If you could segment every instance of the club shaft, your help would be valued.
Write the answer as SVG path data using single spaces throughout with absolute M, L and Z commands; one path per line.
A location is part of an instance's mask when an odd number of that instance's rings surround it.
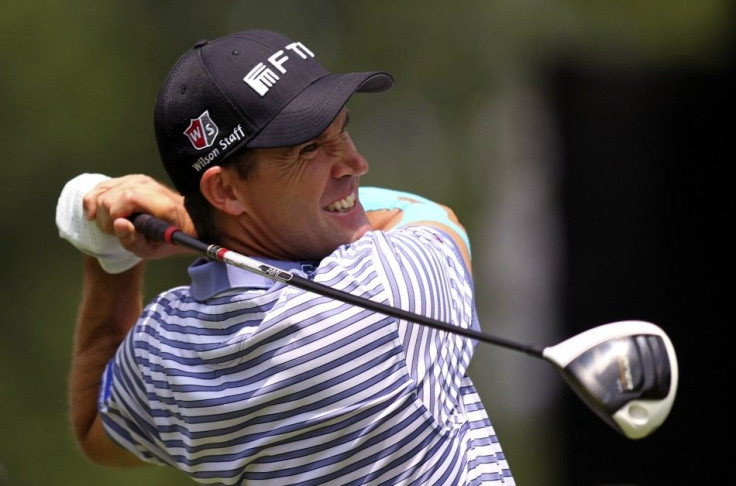
M 151 239 L 178 245 L 196 252 L 205 257 L 231 265 L 313 293 L 395 318 L 404 320 L 509 349 L 523 352 L 532 356 L 543 359 L 543 348 L 519 343 L 471 329 L 466 329 L 358 296 L 319 283 L 248 257 L 231 250 L 215 245 L 207 244 L 164 221 L 147 214 L 136 213 L 129 218 L 133 223 L 137 232 Z

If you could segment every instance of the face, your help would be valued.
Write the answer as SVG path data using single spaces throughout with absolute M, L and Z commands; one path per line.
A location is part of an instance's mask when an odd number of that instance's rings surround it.
M 348 113 L 344 108 L 329 127 L 319 137 L 299 145 L 285 148 L 257 149 L 257 165 L 253 176 L 241 182 L 242 186 L 239 191 L 246 212 L 242 215 L 244 226 L 261 247 L 258 252 L 267 257 L 283 259 L 321 259 L 343 244 L 355 241 L 371 228 L 358 198 L 359 177 L 368 172 L 368 163 L 357 151 L 347 131 Z

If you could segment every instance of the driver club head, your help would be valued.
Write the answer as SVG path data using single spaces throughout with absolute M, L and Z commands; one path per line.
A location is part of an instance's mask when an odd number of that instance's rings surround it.
M 633 320 L 610 323 L 595 327 L 543 350 L 543 357 L 558 366 L 564 378 L 584 402 L 610 426 L 630 439 L 640 439 L 650 434 L 660 426 L 667 417 L 673 404 L 678 382 L 678 367 L 674 348 L 669 338 L 661 328 L 649 322 Z

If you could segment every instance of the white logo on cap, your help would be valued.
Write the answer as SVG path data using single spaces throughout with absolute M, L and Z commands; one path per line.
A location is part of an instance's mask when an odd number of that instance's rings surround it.
M 281 79 L 272 69 L 262 62 L 256 65 L 242 80 L 262 97 Z M 283 74 L 287 72 L 284 65 L 290 58 L 285 55 L 283 50 L 279 50 L 268 58 L 268 63 Z M 314 53 L 300 42 L 295 42 L 286 46 L 285 48 L 292 51 L 298 55 L 304 60 L 310 57 L 315 57 Z

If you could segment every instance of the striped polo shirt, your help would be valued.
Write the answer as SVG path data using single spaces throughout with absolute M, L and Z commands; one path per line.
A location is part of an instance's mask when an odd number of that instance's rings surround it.
M 192 284 L 165 291 L 151 301 L 105 370 L 98 407 L 110 438 L 145 461 L 177 467 L 199 483 L 218 485 L 438 485 L 515 484 L 486 412 L 466 371 L 476 344 L 473 340 L 361 309 L 224 264 L 200 259 L 189 268 Z M 371 231 L 352 244 L 342 246 L 318 265 L 266 261 L 330 287 L 466 328 L 479 329 L 473 298 L 472 280 L 451 238 L 429 227 L 409 226 L 389 232 Z

